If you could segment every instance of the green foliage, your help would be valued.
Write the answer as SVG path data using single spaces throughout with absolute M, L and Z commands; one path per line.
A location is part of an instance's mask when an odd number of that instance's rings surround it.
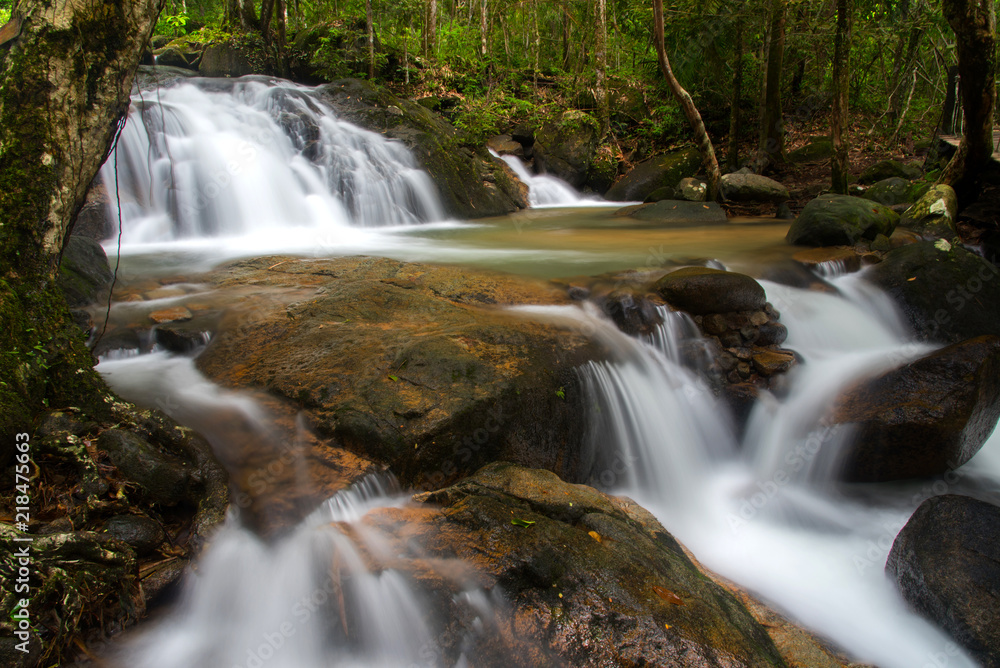
M 488 95 L 481 97 L 469 97 L 463 102 L 454 118 L 454 124 L 465 132 L 469 141 L 474 144 L 483 144 L 489 138 L 505 131 L 519 123 L 536 121 L 540 118 L 543 111 L 531 101 L 519 99 L 508 95 Z

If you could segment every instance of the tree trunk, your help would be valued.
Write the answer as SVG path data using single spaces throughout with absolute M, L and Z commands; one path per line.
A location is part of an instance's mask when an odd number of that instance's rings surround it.
M 940 125 L 940 134 L 945 135 L 950 135 L 954 134 L 955 128 L 955 115 L 958 81 L 958 66 L 950 66 L 947 71 L 946 96 L 942 113 L 942 119 Z
M 757 162 L 759 172 L 771 161 L 784 164 L 785 160 L 784 138 L 780 87 L 784 53 L 786 10 L 786 0 L 772 0 L 770 36 L 767 58 L 764 110 L 761 119 L 760 150 Z
M 739 168 L 739 137 L 742 129 L 741 120 L 741 105 L 744 49 L 743 32 L 743 18 L 738 17 L 735 28 L 735 54 L 733 88 L 727 161 L 727 166 L 730 171 L 734 171 Z
M 259 21 L 260 25 L 260 32 L 264 43 L 266 47 L 271 47 L 273 40 L 273 34 L 271 28 L 271 22 L 274 11 L 274 4 L 275 0 L 262 0 L 260 17 Z
M 940 182 L 952 185 L 957 190 L 967 192 L 972 188 L 992 156 L 993 121 L 997 63 L 996 52 L 994 0 L 942 0 L 943 12 L 956 35 L 961 96 L 964 115 L 964 127 L 960 146 L 942 174 Z
M 833 107 L 831 115 L 831 135 L 834 152 L 831 161 L 831 188 L 834 193 L 847 194 L 849 177 L 848 162 L 849 144 L 844 134 L 848 124 L 848 110 L 850 75 L 849 58 L 851 41 L 852 5 L 851 0 L 837 0 L 837 24 L 835 38 L 833 70 Z
M 437 0 L 427 0 L 425 19 L 424 44 L 424 55 L 428 57 L 435 55 L 436 51 L 436 38 Z
M 654 18 L 654 40 L 660 68 L 678 102 L 685 114 L 692 128 L 702 156 L 708 179 L 708 187 L 707 200 L 712 201 L 717 199 L 721 173 L 712 143 L 699 112 L 695 106 L 690 94 L 682 87 L 674 75 L 666 53 L 664 41 L 663 7 L 662 0 L 653 0 Z
M 482 58 L 485 59 L 488 49 L 487 15 L 488 9 L 487 0 L 481 0 L 480 7 L 480 53 Z
M 607 134 L 610 123 L 609 103 L 606 85 L 607 52 L 606 11 L 606 0 L 596 0 L 595 7 L 596 30 L 595 43 L 595 73 L 596 77 L 595 92 L 601 139 Z
M 368 65 L 368 76 L 369 80 L 373 80 L 375 76 L 375 61 L 374 38 L 374 31 L 371 0 L 366 0 L 365 6 L 366 8 L 366 27 L 367 43 Z
M 250 32 L 257 29 L 259 24 L 255 12 L 253 0 L 227 0 L 224 22 L 230 29 L 243 32 Z
M 0 460 L 6 460 L 13 447 L 12 432 L 31 431 L 31 419 L 46 406 L 77 406 L 97 418 L 108 414 L 107 389 L 93 368 L 93 360 L 79 327 L 74 324 L 56 280 L 62 249 L 91 182 L 105 158 L 119 122 L 127 115 L 133 78 L 142 52 L 150 37 L 165 0 L 21 0 L 15 7 L 12 22 L 20 22 L 20 30 L 0 55 L 0 232 L 0 378 Z

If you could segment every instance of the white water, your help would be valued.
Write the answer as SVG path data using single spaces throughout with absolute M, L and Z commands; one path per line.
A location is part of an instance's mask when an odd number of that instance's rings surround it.
M 882 295 L 860 284 L 855 276 L 846 276 L 834 282 L 849 299 L 764 282 L 770 300 L 779 310 L 790 334 L 785 346 L 798 352 L 805 362 L 790 372 L 784 400 L 768 395 L 756 405 L 737 456 L 719 457 L 728 450 L 737 452 L 732 434 L 688 429 L 673 416 L 723 413 L 706 393 L 684 389 L 672 392 L 662 377 L 683 378 L 683 370 L 651 348 L 645 355 L 645 364 L 660 364 L 661 372 L 635 369 L 634 343 L 621 341 L 618 348 L 628 351 L 615 365 L 593 365 L 582 372 L 597 402 L 614 415 L 599 414 L 594 428 L 605 430 L 611 425 L 615 445 L 637 455 L 620 489 L 650 509 L 707 567 L 751 589 L 795 619 L 832 640 L 852 656 L 885 667 L 974 666 L 942 632 L 909 611 L 882 570 L 894 537 L 920 502 L 933 495 L 971 489 L 997 489 L 1000 478 L 1000 435 L 995 435 L 966 467 L 939 481 L 877 486 L 854 486 L 851 497 L 830 480 L 837 457 L 829 452 L 850 435 L 823 430 L 817 423 L 840 389 L 851 381 L 876 374 L 926 352 L 929 348 L 908 341 L 895 311 Z
M 621 207 L 622 203 L 610 203 L 595 197 L 584 197 L 568 183 L 554 176 L 533 174 L 520 159 L 512 155 L 500 155 L 490 150 L 493 155 L 500 158 L 509 165 L 519 179 L 529 187 L 529 203 L 532 208 L 555 207 L 610 206 Z

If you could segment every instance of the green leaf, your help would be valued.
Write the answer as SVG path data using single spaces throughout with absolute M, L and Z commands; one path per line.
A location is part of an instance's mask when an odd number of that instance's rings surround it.
M 388 378 L 391 380 L 395 382 L 397 382 L 399 379 L 396 375 L 390 374 L 389 373 Z
M 519 518 L 514 518 L 510 521 L 512 525 L 520 527 L 529 527 L 535 523 L 535 521 L 521 519 Z
M 564 387 L 560 387 L 556 392 L 556 396 L 561 399 L 565 399 L 565 394 Z

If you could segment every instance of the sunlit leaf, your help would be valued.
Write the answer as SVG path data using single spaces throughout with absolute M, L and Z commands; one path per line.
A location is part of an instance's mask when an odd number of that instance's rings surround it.
M 522 527 L 529 527 L 535 523 L 535 521 L 521 519 L 519 518 L 514 518 L 510 521 L 512 525 Z
M 653 591 L 661 598 L 666 601 L 675 605 L 685 605 L 684 601 L 681 598 L 671 591 L 659 586 L 653 586 Z

